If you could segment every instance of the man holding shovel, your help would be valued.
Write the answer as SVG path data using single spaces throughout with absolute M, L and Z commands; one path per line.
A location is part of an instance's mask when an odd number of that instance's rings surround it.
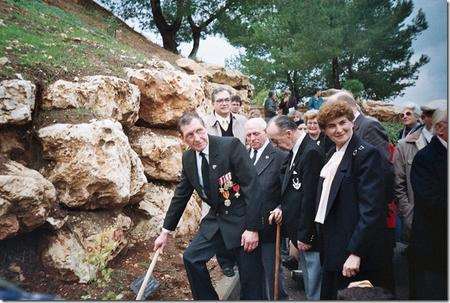
M 241 288 L 241 299 L 254 300 L 262 299 L 260 252 L 258 231 L 262 228 L 260 205 L 260 192 L 258 188 L 255 168 L 250 161 L 248 154 L 241 142 L 237 139 L 232 137 L 219 137 L 208 135 L 203 120 L 194 112 L 188 112 L 183 114 L 178 123 L 178 128 L 184 142 L 191 148 L 183 153 L 182 162 L 183 167 L 181 180 L 176 189 L 164 221 L 162 232 L 155 241 L 154 250 L 166 246 L 168 234 L 175 229 L 194 190 L 211 207 L 208 213 L 201 221 L 199 230 L 184 253 L 183 258 L 192 293 L 194 300 L 219 300 L 218 296 L 213 286 L 205 263 L 220 251 L 229 251 L 236 257 L 239 271 Z

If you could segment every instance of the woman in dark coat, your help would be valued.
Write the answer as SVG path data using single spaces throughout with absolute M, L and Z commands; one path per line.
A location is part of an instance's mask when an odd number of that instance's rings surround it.
M 379 167 L 382 159 L 378 150 L 374 147 L 353 134 L 353 122 L 354 116 L 352 110 L 346 102 L 338 101 L 322 105 L 319 112 L 318 121 L 328 137 L 336 144 L 336 149 L 331 149 L 327 157 L 328 161 L 321 171 L 321 179 L 318 190 L 319 195 L 315 220 L 318 224 L 321 247 L 321 256 L 323 271 L 321 299 L 336 299 L 337 291 L 347 287 L 350 282 L 368 279 L 375 286 L 379 286 L 382 279 L 381 272 L 383 265 L 385 233 L 385 224 L 387 207 L 383 193 L 383 172 Z

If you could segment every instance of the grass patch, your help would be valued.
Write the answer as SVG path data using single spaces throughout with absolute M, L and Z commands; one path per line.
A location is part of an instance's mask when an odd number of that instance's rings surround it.
M 0 69 L 0 79 L 10 78 L 14 73 L 20 73 L 29 80 L 42 80 L 47 83 L 58 78 L 69 79 L 76 76 L 99 74 L 124 76 L 123 67 L 132 67 L 139 63 L 143 64 L 148 57 L 142 53 L 116 40 L 115 34 L 118 24 L 114 18 L 108 18 L 104 20 L 106 24 L 105 29 L 93 28 L 84 22 L 75 15 L 64 11 L 58 7 L 50 6 L 40 0 L 7 0 L 0 4 L 0 56 L 8 58 L 10 62 Z

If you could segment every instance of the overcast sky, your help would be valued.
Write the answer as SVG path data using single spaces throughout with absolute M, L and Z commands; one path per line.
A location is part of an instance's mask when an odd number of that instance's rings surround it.
M 430 62 L 420 69 L 419 76 L 415 86 L 407 88 L 403 97 L 398 97 L 393 101 L 397 104 L 401 104 L 407 102 L 415 102 L 419 105 L 435 99 L 447 99 L 447 23 L 447 2 L 443 0 L 414 0 L 414 12 L 412 16 L 415 16 L 419 8 L 422 8 L 425 13 L 429 27 L 413 43 L 414 53 L 413 60 L 419 58 L 421 54 L 427 54 L 430 58 Z M 235 48 L 231 45 L 223 38 L 219 36 L 211 36 L 201 41 L 198 53 L 198 57 L 205 62 L 215 64 L 224 65 L 226 59 L 238 54 L 243 51 Z M 180 45 L 181 54 L 186 57 L 189 53 L 191 48 L 190 44 L 184 43 Z M 156 43 L 162 45 L 162 41 L 159 35 L 148 33 L 143 33 Z

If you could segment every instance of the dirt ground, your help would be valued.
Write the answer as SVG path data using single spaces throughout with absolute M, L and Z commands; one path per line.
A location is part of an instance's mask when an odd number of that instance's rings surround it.
M 128 286 L 138 277 L 145 274 L 153 256 L 153 240 L 146 242 L 137 243 L 122 252 L 116 259 L 109 263 L 108 268 L 112 269 L 109 282 L 98 280 L 85 285 L 73 282 L 64 282 L 48 272 L 42 265 L 39 259 L 39 241 L 45 232 L 39 230 L 16 238 L 0 241 L 0 276 L 7 280 L 28 291 L 59 295 L 60 299 L 71 300 L 135 300 L 135 295 Z M 156 264 L 153 275 L 160 284 L 159 288 L 148 300 L 188 300 L 192 298 L 182 260 L 182 253 L 188 244 L 187 240 L 178 238 L 171 240 Z M 215 258 L 208 263 L 212 278 L 213 284 L 221 278 L 222 274 Z

